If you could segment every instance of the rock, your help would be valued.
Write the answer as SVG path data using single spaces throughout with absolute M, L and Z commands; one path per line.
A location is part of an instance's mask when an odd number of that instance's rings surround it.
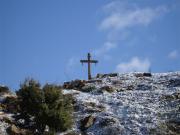
M 164 95 L 160 98 L 167 101 L 171 101 L 178 100 L 180 99 L 180 92 L 176 92 L 171 95 Z
M 170 79 L 169 82 L 168 86 L 171 87 L 180 87 L 180 78 L 172 78 L 174 79 Z
M 11 124 L 9 125 L 14 124 L 14 121 L 8 117 L 3 117 L 2 121 L 4 121 L 6 123 Z
M 100 78 L 111 77 L 117 77 L 118 75 L 118 73 L 112 73 L 108 74 L 97 74 L 96 78 Z
M 128 85 L 126 88 L 126 90 L 134 90 L 135 89 L 133 85 Z
M 9 93 L 10 93 L 10 91 L 8 87 L 6 86 L 0 86 L 0 94 Z
M 135 75 L 137 78 L 142 77 L 152 77 L 152 74 L 150 73 L 135 73 L 134 77 Z
M 83 80 L 77 80 L 69 82 L 64 82 L 63 88 L 66 89 L 81 89 L 84 85 L 85 87 L 85 81 Z
M 0 104 L 0 110 L 4 110 L 2 111 L 6 110 L 6 105 L 5 105 L 1 103 Z
M 25 129 L 21 129 L 15 125 L 14 124 L 12 125 L 11 126 L 7 128 L 7 133 L 10 135 L 33 135 L 33 132 L 29 130 Z
M 135 73 L 134 76 L 138 78 L 141 77 L 143 77 L 143 74 L 141 73 Z
M 106 91 L 110 93 L 111 93 L 115 91 L 113 87 L 109 86 L 104 86 L 100 88 L 102 91 Z
M 150 73 L 143 73 L 143 76 L 146 77 L 151 77 L 153 75 Z
M 93 85 L 87 85 L 83 87 L 80 89 L 82 92 L 90 92 L 96 89 L 97 88 Z
M 94 80 L 89 80 L 85 82 L 87 83 L 102 83 L 102 80 L 100 79 L 92 79 Z
M 81 123 L 80 129 L 83 131 L 87 129 L 93 125 L 96 119 L 94 116 L 90 115 L 86 117 L 80 121 Z
M 101 112 L 105 110 L 105 107 L 101 105 L 97 105 L 96 103 L 92 102 L 86 102 L 84 105 L 86 109 L 85 108 L 85 112 L 90 113 L 92 113 Z
M 180 129 L 179 131 L 180 127 L 180 121 L 176 120 L 171 120 L 166 123 L 168 129 L 177 134 L 180 134 Z
M 8 134 L 11 135 L 22 135 L 21 132 L 21 130 L 13 124 L 13 125 L 10 126 L 7 130 Z

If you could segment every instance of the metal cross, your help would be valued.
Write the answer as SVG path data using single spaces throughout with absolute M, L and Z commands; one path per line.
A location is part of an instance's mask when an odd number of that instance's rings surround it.
M 88 53 L 87 58 L 87 60 L 80 60 L 81 63 L 84 64 L 82 63 L 87 63 L 88 65 L 88 80 L 92 79 L 91 78 L 91 63 L 95 63 L 95 64 L 99 62 L 96 60 L 91 60 L 91 56 L 90 53 Z

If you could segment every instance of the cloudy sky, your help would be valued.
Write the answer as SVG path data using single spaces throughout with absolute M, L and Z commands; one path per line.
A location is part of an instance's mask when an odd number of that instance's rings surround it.
M 32 77 L 38 80 L 42 83 L 50 82 L 51 83 L 59 83 L 77 78 L 82 79 L 87 79 L 87 65 L 81 65 L 79 59 L 85 59 L 88 52 L 91 52 L 93 58 L 99 60 L 98 64 L 92 66 L 93 74 L 100 73 L 105 73 L 118 72 L 120 73 L 136 71 L 167 72 L 180 70 L 180 0 L 91 0 L 66 0 L 62 1 L 58 0 L 10 0 L 1 0 L 0 3 L 0 84 L 4 84 L 9 86 L 14 89 L 18 89 L 20 83 L 27 77 Z

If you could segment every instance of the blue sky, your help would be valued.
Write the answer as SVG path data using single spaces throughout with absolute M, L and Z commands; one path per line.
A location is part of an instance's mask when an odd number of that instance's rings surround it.
M 8 85 L 12 89 L 18 89 L 20 84 L 25 78 L 30 77 L 38 80 L 43 84 L 47 82 L 52 83 L 60 83 L 74 79 L 87 79 L 87 65 L 82 66 L 78 60 L 85 59 L 88 52 L 92 52 L 92 57 L 99 60 L 98 64 L 92 66 L 93 74 L 100 73 L 141 71 L 164 72 L 180 70 L 180 0 L 174 0 L 100 0 L 43 0 L 1 0 L 0 3 L 0 84 Z

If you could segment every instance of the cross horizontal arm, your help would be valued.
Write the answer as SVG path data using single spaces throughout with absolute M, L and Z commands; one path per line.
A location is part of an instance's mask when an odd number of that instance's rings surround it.
M 98 63 L 98 61 L 96 60 L 80 60 L 81 63 Z

